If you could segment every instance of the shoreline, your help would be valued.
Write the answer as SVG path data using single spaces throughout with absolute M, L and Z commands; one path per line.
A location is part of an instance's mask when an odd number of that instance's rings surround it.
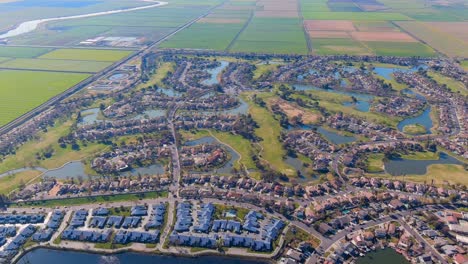
M 136 7 L 125 9 L 121 9 L 105 11 L 100 12 L 77 15 L 48 18 L 33 20 L 26 21 L 19 24 L 13 27 L 12 29 L 5 32 L 1 32 L 0 36 L 0 40 L 9 39 L 7 38 L 15 37 L 34 31 L 38 28 L 39 25 L 48 22 L 65 20 L 74 19 L 85 18 L 97 16 L 108 15 L 126 12 L 136 11 L 167 5 L 168 2 L 149 0 L 141 0 L 145 2 L 155 3 L 154 4 L 143 6 Z
M 152 249 L 151 248 L 152 252 L 144 251 L 137 250 L 130 247 L 129 248 L 125 248 L 106 250 L 97 248 L 89 249 L 85 249 L 71 248 L 49 245 L 35 245 L 28 248 L 21 252 L 12 259 L 12 264 L 18 264 L 21 259 L 30 252 L 41 249 L 69 252 L 83 253 L 107 256 L 118 255 L 116 254 L 133 253 L 150 256 L 154 255 L 174 257 L 189 258 L 194 258 L 210 256 L 227 258 L 249 260 L 258 260 L 260 259 L 266 263 L 276 263 L 271 256 L 265 253 L 265 257 L 253 256 L 247 256 L 243 254 L 229 254 L 216 252 L 212 249 L 208 249 L 201 251 L 188 254 L 180 252 L 181 253 L 159 251 L 158 249 Z

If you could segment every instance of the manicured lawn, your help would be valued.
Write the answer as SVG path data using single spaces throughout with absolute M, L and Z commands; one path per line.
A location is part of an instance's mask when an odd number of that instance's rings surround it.
M 66 90 L 72 86 L 89 77 L 88 74 L 67 73 L 47 72 L 22 71 L 8 70 L 4 70 L 0 72 L 0 125 L 3 125 L 13 120 L 23 114 L 40 105 L 52 97 Z
M 173 72 L 174 71 L 175 63 L 171 62 L 164 62 L 158 66 L 155 73 L 151 75 L 150 80 L 147 81 L 149 82 L 141 83 L 138 87 L 138 88 L 142 88 L 154 85 L 156 85 L 159 87 L 163 87 L 165 86 L 162 81 L 167 75 L 169 72 Z
M 34 202 L 15 203 L 10 206 L 15 207 L 25 207 L 36 206 L 45 207 L 68 206 L 72 206 L 88 204 L 105 203 L 119 202 L 130 201 L 138 201 L 144 199 L 153 199 L 163 197 L 167 197 L 168 193 L 166 191 L 160 192 L 153 191 L 139 194 L 120 194 L 103 196 L 89 197 L 68 198 L 62 199 L 50 200 Z
M 0 57 L 19 58 L 31 58 L 39 56 L 53 50 L 52 48 L 38 48 L 22 47 L 18 47 L 0 46 Z
M 69 121 L 63 124 L 59 124 L 54 127 L 49 129 L 46 133 L 42 132 L 37 135 L 37 139 L 28 142 L 20 146 L 14 155 L 7 156 L 0 164 L 0 173 L 24 167 L 38 166 L 50 169 L 56 168 L 72 160 L 79 160 L 104 150 L 109 146 L 95 143 L 91 143 L 86 146 L 81 146 L 79 151 L 72 150 L 70 146 L 66 148 L 61 148 L 58 143 L 59 138 L 68 134 L 73 121 Z M 52 148 L 54 151 L 51 158 L 42 160 L 37 160 L 35 154 L 47 148 Z
M 273 71 L 277 69 L 279 65 L 277 64 L 263 64 L 259 65 L 256 65 L 256 69 L 254 72 L 254 74 L 253 79 L 257 79 L 263 75 Z
M 426 133 L 426 129 L 423 125 L 419 124 L 411 124 L 403 127 L 403 132 L 410 135 L 419 135 L 424 134 Z
M 440 84 L 445 84 L 451 90 L 455 93 L 459 93 L 462 95 L 467 96 L 468 92 L 467 87 L 466 87 L 460 82 L 451 78 L 429 70 L 428 75 L 431 77 Z
M 370 154 L 367 160 L 367 171 L 371 173 L 381 172 L 384 171 L 384 161 L 383 163 L 384 154 Z
M 281 130 L 282 130 L 278 121 L 274 119 L 274 118 L 270 111 L 255 104 L 250 97 L 254 93 L 245 93 L 242 97 L 249 105 L 249 112 L 260 127 L 255 130 L 255 134 L 263 139 L 259 144 L 262 149 L 261 154 L 261 158 L 268 162 L 270 166 L 280 172 L 290 176 L 296 175 L 296 170 L 284 162 L 283 157 L 286 152 L 283 148 L 279 138 Z M 271 94 L 267 93 L 259 93 L 256 95 L 266 101 Z
M 72 60 L 100 61 L 114 62 L 120 60 L 124 58 L 132 53 L 131 51 L 119 50 L 109 50 L 87 49 L 58 49 L 43 55 L 38 58 L 45 59 L 49 59 Z
M 32 171 L 26 171 L 6 176 L 0 178 L 0 194 L 7 194 L 16 189 L 22 184 L 25 184 L 36 177 L 42 173 L 39 171 L 30 170 Z
M 22 58 L 8 61 L 0 64 L 0 67 L 4 68 L 21 69 L 41 70 L 60 71 L 79 72 L 94 73 L 102 70 L 111 64 L 110 62 L 90 61 L 57 60 L 43 59 L 30 59 Z

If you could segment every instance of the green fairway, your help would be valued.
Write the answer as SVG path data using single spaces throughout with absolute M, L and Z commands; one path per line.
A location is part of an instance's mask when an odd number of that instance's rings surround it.
M 8 61 L 0 64 L 0 68 L 21 69 L 47 70 L 54 71 L 60 71 L 81 72 L 94 73 L 102 70 L 111 64 L 110 62 L 90 61 L 82 61 L 62 60 L 40 59 L 28 59 L 17 59 Z
M 64 91 L 88 77 L 88 74 L 66 73 L 42 72 L 25 71 L 3 70 L 0 73 L 0 125 L 3 125 L 13 120 L 19 116 L 42 104 L 50 98 Z
M 263 139 L 259 144 L 261 148 L 261 156 L 264 161 L 268 162 L 271 167 L 289 176 L 293 176 L 296 175 L 296 170 L 286 163 L 283 159 L 283 157 L 286 153 L 279 139 L 280 134 L 282 129 L 278 121 L 274 119 L 271 113 L 268 109 L 261 107 L 254 103 L 250 97 L 253 93 L 249 93 L 242 96 L 242 98 L 249 104 L 249 112 L 252 116 L 259 126 L 259 128 L 255 129 L 255 134 Z M 264 100 L 266 100 L 272 95 L 268 93 L 259 93 L 256 95 Z
M 39 57 L 39 58 L 44 59 L 74 60 L 95 61 L 99 61 L 112 62 L 120 60 L 124 58 L 132 53 L 131 51 L 119 50 L 109 50 L 87 49 L 58 49 L 53 51 Z
M 31 58 L 39 56 L 53 50 L 52 48 L 38 48 L 22 47 L 18 47 L 0 46 L 0 57 L 19 58 Z

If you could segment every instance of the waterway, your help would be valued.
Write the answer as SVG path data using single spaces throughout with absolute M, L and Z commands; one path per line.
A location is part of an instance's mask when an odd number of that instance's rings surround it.
M 395 251 L 394 249 L 390 248 L 387 248 L 383 249 L 368 253 L 363 257 L 357 259 L 356 264 L 410 264 L 410 262 L 409 261 L 405 259 L 405 257 Z
M 392 159 L 384 162 L 385 167 L 385 171 L 390 174 L 395 176 L 406 175 L 423 175 L 427 173 L 427 167 L 433 164 L 455 164 L 462 165 L 462 162 L 447 154 L 443 152 L 441 152 L 438 160 L 411 160 L 399 158 L 400 159 Z
M 185 142 L 184 146 L 194 146 L 202 144 L 221 144 L 229 153 L 231 157 L 222 167 L 217 168 L 213 169 L 216 173 L 225 174 L 229 174 L 234 166 L 234 164 L 240 157 L 238 153 L 236 152 L 231 148 L 226 145 L 223 144 L 218 141 L 213 137 L 209 136 L 205 136 L 207 137 L 198 138 L 200 139 Z M 194 173 L 196 173 L 195 170 Z
M 309 90 L 318 91 L 324 91 L 326 92 L 338 94 L 345 95 L 356 98 L 356 102 L 355 103 L 351 102 L 346 102 L 342 104 L 345 106 L 351 106 L 355 108 L 357 110 L 363 112 L 369 112 L 374 96 L 367 94 L 358 93 L 354 92 L 342 91 L 337 90 L 325 89 L 320 88 L 309 85 L 304 85 L 296 84 L 298 85 L 294 85 L 294 88 L 299 91 L 311 91 Z
M 202 256 L 194 258 L 156 255 L 152 255 L 139 253 L 122 253 L 113 255 L 105 256 L 98 254 L 79 252 L 54 250 L 39 248 L 28 253 L 19 260 L 18 264 L 64 264 L 62 263 L 71 264 L 132 264 L 136 263 L 141 264 L 152 264 L 156 263 L 173 264 L 206 264 L 210 263 L 237 264 L 266 264 L 266 261 L 254 260 L 239 259 L 227 257 L 215 256 Z
M 211 75 L 211 77 L 210 78 L 203 81 L 202 80 L 202 84 L 209 85 L 219 84 L 218 76 L 229 64 L 229 62 L 225 61 L 220 61 L 221 65 L 215 68 L 208 70 L 208 71 Z
M 403 128 L 407 125 L 414 125 L 419 124 L 425 127 L 426 131 L 425 133 L 427 134 L 431 134 L 431 128 L 433 127 L 433 123 L 430 115 L 431 113 L 431 107 L 427 107 L 422 113 L 414 117 L 409 118 L 405 119 L 398 123 L 397 127 L 399 131 L 403 131 Z
M 142 0 L 146 2 L 151 2 L 155 4 L 131 8 L 114 10 L 86 14 L 69 16 L 50 18 L 34 20 L 27 21 L 20 24 L 15 28 L 5 33 L 0 35 L 0 39 L 15 37 L 26 33 L 34 31 L 40 24 L 48 22 L 64 20 L 83 18 L 106 15 L 128 12 L 147 9 L 162 6 L 167 4 L 167 2 L 162 2 L 150 0 Z

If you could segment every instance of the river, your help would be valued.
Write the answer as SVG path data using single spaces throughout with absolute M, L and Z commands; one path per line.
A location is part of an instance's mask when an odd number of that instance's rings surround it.
M 152 264 L 156 263 L 175 264 L 199 264 L 212 263 L 235 264 L 263 264 L 267 261 L 239 259 L 219 256 L 202 256 L 194 258 L 156 255 L 152 255 L 135 253 L 124 253 L 106 256 L 98 254 L 79 252 L 54 250 L 41 248 L 40 249 L 36 249 L 28 253 L 19 260 L 18 264 L 41 264 L 45 263 L 50 264 L 84 264 L 132 264 L 136 263 L 141 264 Z
M 162 2 L 150 0 L 142 0 L 145 2 L 151 2 L 155 4 L 131 8 L 106 11 L 93 13 L 78 15 L 59 17 L 42 19 L 34 20 L 27 21 L 20 24 L 15 28 L 6 32 L 6 33 L 0 35 L 0 39 L 10 38 L 24 34 L 35 30 L 40 24 L 48 22 L 64 20 L 84 18 L 92 17 L 96 16 L 107 15 L 140 10 L 162 6 L 168 4 L 167 2 Z

